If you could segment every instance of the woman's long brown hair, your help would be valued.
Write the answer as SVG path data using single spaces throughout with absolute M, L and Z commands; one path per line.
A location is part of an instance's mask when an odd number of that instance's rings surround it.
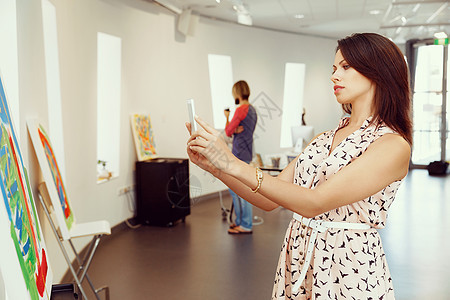
M 378 34 L 372 33 L 358 33 L 347 37 L 338 41 L 338 46 L 336 51 L 340 50 L 344 58 L 348 64 L 364 76 L 371 80 L 376 86 L 373 104 L 373 117 L 372 122 L 379 124 L 384 123 L 394 130 L 412 144 L 412 125 L 410 113 L 411 103 L 411 94 L 409 82 L 409 74 L 407 65 L 403 55 L 399 48 L 390 40 Z M 351 105 L 347 104 L 343 104 L 344 112 L 351 113 Z

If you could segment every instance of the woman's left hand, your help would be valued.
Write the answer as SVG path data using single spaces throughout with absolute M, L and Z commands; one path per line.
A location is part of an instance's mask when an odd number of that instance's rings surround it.
M 216 168 L 227 173 L 231 173 L 234 165 L 236 166 L 237 158 L 233 155 L 219 132 L 213 128 L 207 123 L 197 116 L 196 115 L 196 120 L 202 129 L 193 132 L 187 142 L 189 149 L 200 154 L 204 157 Z
M 236 128 L 234 133 L 238 134 L 244 131 L 244 127 L 243 126 L 239 126 Z

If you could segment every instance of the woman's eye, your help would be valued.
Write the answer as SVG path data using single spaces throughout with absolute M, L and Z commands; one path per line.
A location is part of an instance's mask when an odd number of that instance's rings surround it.
M 349 65 L 345 65 L 342 67 L 346 70 L 350 68 L 350 66 Z

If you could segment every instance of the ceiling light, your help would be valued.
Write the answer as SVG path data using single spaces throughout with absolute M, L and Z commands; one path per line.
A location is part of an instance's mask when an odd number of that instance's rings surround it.
M 446 33 L 444 32 L 438 32 L 434 34 L 434 37 L 437 39 L 446 39 L 448 37 Z
M 242 14 L 238 13 L 238 18 L 237 22 L 240 24 L 250 26 L 252 26 L 252 19 L 250 15 L 246 14 Z
M 381 13 L 381 11 L 379 10 L 373 10 L 369 11 L 369 14 L 373 15 L 377 15 Z
M 245 25 L 252 26 L 252 19 L 249 11 L 246 4 L 241 0 L 230 0 L 231 3 L 232 1 L 233 7 L 232 5 L 233 9 L 236 11 L 237 19 L 237 23 Z
M 216 0 L 216 3 L 220 4 L 221 0 Z
M 448 3 L 447 1 L 446 3 L 445 3 L 434 12 L 426 21 L 426 23 L 429 23 L 437 16 L 447 7 Z
M 399 15 L 395 17 L 389 21 L 389 23 L 393 23 L 401 19 L 403 17 Z
M 302 19 L 306 16 L 302 14 L 297 14 L 293 16 L 295 17 L 294 18 L 298 19 Z
M 403 15 L 401 18 L 402 23 L 404 24 L 408 21 L 407 20 Z

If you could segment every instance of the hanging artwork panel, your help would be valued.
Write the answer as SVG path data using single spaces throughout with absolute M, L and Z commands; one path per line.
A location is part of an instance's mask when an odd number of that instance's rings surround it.
M 1 248 L 0 267 L 7 295 L 11 299 L 30 299 L 35 300 L 50 299 L 52 283 L 52 274 L 47 257 L 47 251 L 37 213 L 34 199 L 31 191 L 29 179 L 24 163 L 12 120 L 10 110 L 6 96 L 2 78 L 0 78 L 0 186 L 1 193 L 0 208 L 0 242 Z
M 135 144 L 138 160 L 139 161 L 155 158 L 158 156 L 156 150 L 154 138 L 154 134 L 152 129 L 150 117 L 149 115 L 133 114 L 131 117 L 131 125 Z

